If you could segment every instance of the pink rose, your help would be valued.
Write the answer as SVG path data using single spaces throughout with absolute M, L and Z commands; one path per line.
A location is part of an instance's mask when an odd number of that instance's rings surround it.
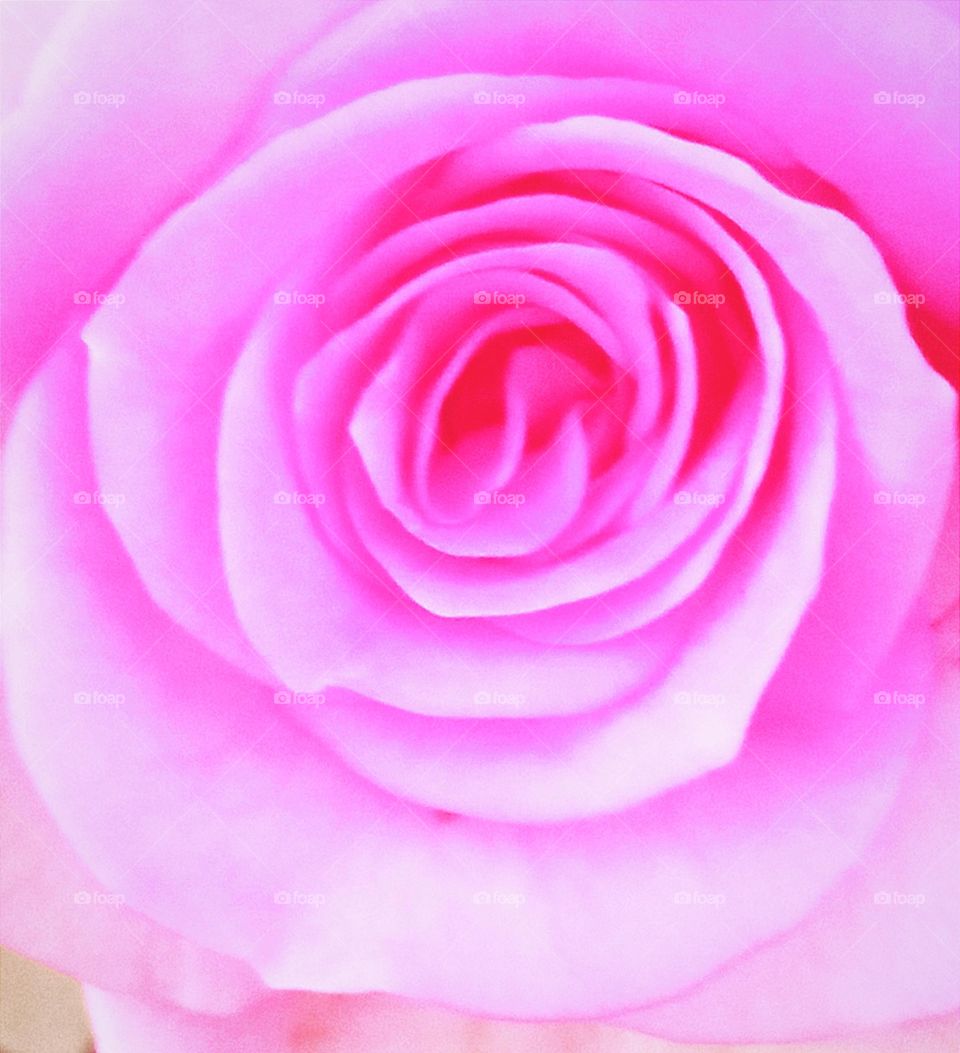
M 957 330 L 956 5 L 921 4 L 395 2 L 285 5 L 246 3 L 84 5 L 62 16 L 40 50 L 6 139 L 6 332 L 10 387 L 19 392 L 7 441 L 7 682 L 13 851 L 5 875 L 4 941 L 87 981 L 101 1049 L 312 1049 L 316 1021 L 351 1012 L 358 1048 L 372 1048 L 404 1018 L 392 995 L 418 1001 L 422 1047 L 453 1048 L 458 1026 L 429 1006 L 518 1021 L 596 1019 L 689 1041 L 777 1041 L 870 1028 L 951 1010 L 958 993 L 955 672 L 955 393 L 946 380 Z M 7 20 L 28 37 L 31 15 L 18 8 Z

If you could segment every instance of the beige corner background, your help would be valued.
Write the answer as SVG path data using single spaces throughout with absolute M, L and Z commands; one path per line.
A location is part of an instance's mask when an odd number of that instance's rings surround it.
M 74 981 L 0 948 L 0 1053 L 93 1053 L 93 1047 L 85 1017 L 80 989 Z M 960 1049 L 960 1018 L 954 1016 L 926 1022 L 922 1025 L 840 1042 L 738 1047 L 738 1053 L 958 1053 Z M 616 1047 L 624 1053 L 732 1053 L 732 1047 L 700 1045 L 696 1046 L 678 1045 L 640 1035 L 624 1036 L 623 1044 Z M 577 1053 L 591 1053 L 584 1048 Z
M 41 967 L 0 948 L 0 1052 L 5 1053 L 89 1053 L 93 1048 L 84 1014 L 81 991 L 78 985 L 67 977 Z

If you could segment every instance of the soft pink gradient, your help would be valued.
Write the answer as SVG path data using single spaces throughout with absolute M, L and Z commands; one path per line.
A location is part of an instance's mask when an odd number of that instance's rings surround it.
M 8 842 L 3 940 L 88 982 L 102 1050 L 129 1048 L 129 1028 L 149 1030 L 151 1049 L 307 1048 L 303 1021 L 368 991 L 495 1018 L 604 1021 L 688 1041 L 781 1041 L 864 1030 L 955 1009 L 960 983 L 957 857 L 955 392 L 948 381 L 956 332 L 956 22 L 951 5 L 839 3 L 451 3 L 90 5 L 57 18 L 7 129 L 4 302 L 10 421 L 6 452 Z M 402 1003 L 351 1000 L 369 1035 Z M 924 96 L 916 106 L 874 99 L 882 91 Z M 113 106 L 74 93 L 123 94 Z

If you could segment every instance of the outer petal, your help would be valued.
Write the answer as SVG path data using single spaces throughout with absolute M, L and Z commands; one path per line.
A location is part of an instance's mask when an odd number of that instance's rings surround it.
M 924 728 L 888 819 L 860 860 L 805 921 L 783 937 L 737 960 L 684 995 L 634 1014 L 620 1022 L 640 1030 L 684 1041 L 791 1041 L 889 1026 L 897 1021 L 956 1010 L 960 995 L 960 901 L 955 893 L 960 864 L 960 711 L 960 669 L 957 582 L 958 505 L 956 492 L 922 605 L 941 613 L 936 620 L 941 652 L 939 694 L 924 703 Z
M 195 945 L 125 905 L 121 895 L 103 886 L 80 861 L 40 799 L 9 736 L 5 714 L 0 714 L 0 763 L 2 794 L 0 801 L 0 827 L 3 833 L 3 850 L 0 856 L 0 942 L 63 972 L 109 989 L 144 998 L 166 999 L 186 1007 L 213 1012 L 231 1012 L 243 1004 L 261 987 L 249 967 Z
M 42 49 L 20 107 L 4 125 L 4 193 L 3 236 L 7 261 L 3 279 L 6 385 L 11 397 L 64 332 L 81 323 L 89 309 L 73 304 L 76 292 L 106 292 L 146 235 L 172 210 L 204 186 L 230 155 L 260 97 L 272 98 L 265 80 L 276 63 L 289 62 L 306 41 L 323 34 L 357 6 L 353 3 L 277 6 L 265 0 L 246 0 L 228 7 L 175 0 L 159 6 L 148 2 L 75 4 Z M 118 105 L 96 105 L 81 100 L 95 92 L 125 97 Z M 24 4 L 7 18 L 30 22 L 32 17 Z
M 294 992 L 278 992 L 231 1018 L 185 1013 L 87 988 L 87 1001 L 99 1053 L 332 1053 L 570 1053 L 581 1049 L 590 1053 L 689 1053 L 665 1042 L 599 1024 L 529 1024 L 477 1019 L 387 996 L 320 996 Z
M 887 825 L 862 859 L 803 923 L 785 937 L 745 957 L 684 996 L 630 1016 L 621 1023 L 678 1040 L 739 1042 L 763 1039 L 782 1042 L 886 1026 L 907 1018 L 943 1013 L 955 1008 L 960 984 L 960 917 L 955 890 L 960 863 L 956 833 L 960 819 L 956 790 L 960 780 L 960 746 L 955 713 L 942 705 L 943 726 L 930 727 Z M 955 674 L 943 687 L 955 696 L 960 685 Z M 924 897 L 917 904 L 902 897 Z

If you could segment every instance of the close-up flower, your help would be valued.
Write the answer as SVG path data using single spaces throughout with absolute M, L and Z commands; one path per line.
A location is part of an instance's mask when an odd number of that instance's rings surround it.
M 751 1044 L 841 1040 L 955 1015 L 960 989 L 957 436 L 959 4 L 929 0 L 328 0 L 323 4 L 253 0 L 4 4 L 3 292 L 4 418 L 4 834 L 0 944 L 82 982 L 98 1053 L 654 1049 L 638 1042 Z M 929 1031 L 906 1032 L 896 1049 L 928 1053 Z

